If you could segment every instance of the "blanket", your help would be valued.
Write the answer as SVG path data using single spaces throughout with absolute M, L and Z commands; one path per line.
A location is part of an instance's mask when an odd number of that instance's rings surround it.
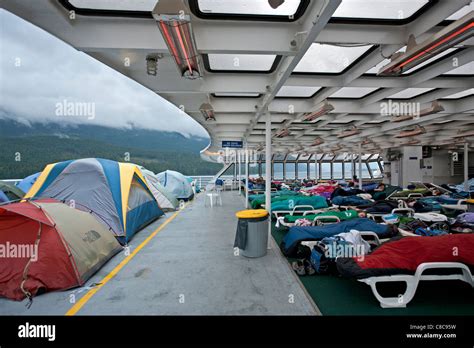
M 295 256 L 295 254 L 299 244 L 303 241 L 315 241 L 320 240 L 326 237 L 330 237 L 345 232 L 349 232 L 352 230 L 375 232 L 380 238 L 386 238 L 394 236 L 396 234 L 396 230 L 392 225 L 379 224 L 370 219 L 364 218 L 357 218 L 344 221 L 339 223 L 321 226 L 297 226 L 291 227 L 281 242 L 280 247 L 284 255 L 290 257 Z
M 342 276 L 359 279 L 375 276 L 402 274 L 414 274 L 418 266 L 423 263 L 430 262 L 459 262 L 467 265 L 474 270 L 474 234 L 452 234 L 432 237 L 406 237 L 388 242 L 375 249 L 371 254 L 366 256 L 362 259 L 352 258 L 338 258 L 336 262 L 338 271 Z

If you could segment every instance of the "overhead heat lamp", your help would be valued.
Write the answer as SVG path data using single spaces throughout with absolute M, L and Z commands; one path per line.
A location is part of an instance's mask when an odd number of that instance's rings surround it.
M 433 101 L 430 107 L 420 110 L 419 114 L 418 115 L 408 114 L 395 116 L 391 121 L 395 123 L 413 119 L 413 118 L 417 117 L 421 117 L 433 114 L 438 113 L 445 110 L 443 106 L 437 101 Z
M 216 121 L 214 110 L 211 104 L 209 103 L 204 103 L 200 106 L 199 110 L 203 116 L 206 122 L 207 121 Z
M 322 138 L 318 137 L 317 137 L 310 146 L 318 146 L 324 143 L 324 140 Z
M 320 117 L 325 115 L 330 112 L 334 110 L 334 106 L 325 100 L 317 110 L 304 114 L 301 121 L 308 122 L 312 121 Z
M 426 131 L 423 127 L 419 126 L 417 126 L 413 128 L 408 130 L 405 130 L 394 136 L 396 138 L 403 138 L 410 137 L 426 133 Z
M 274 136 L 277 138 L 282 138 L 286 137 L 290 135 L 290 133 L 289 129 L 285 128 L 281 129 L 277 131 L 276 132 Z
M 388 64 L 380 69 L 377 75 L 399 75 L 408 70 L 420 64 L 438 54 L 466 40 L 474 35 L 474 10 L 463 17 L 444 28 L 418 45 L 413 35 L 410 35 L 407 46 L 406 52 L 401 54 L 396 54 L 392 57 L 392 61 Z
M 157 23 L 164 40 L 176 64 L 181 75 L 188 79 L 198 79 L 201 75 L 199 56 L 189 15 L 185 14 L 186 7 L 181 7 L 179 1 L 164 0 L 160 0 L 153 11 L 153 16 Z
M 458 131 L 458 134 L 457 135 L 453 135 L 453 138 L 465 137 L 469 137 L 474 136 L 474 131 L 470 131 L 466 132 Z
M 360 131 L 357 127 L 353 127 L 351 128 L 343 131 L 338 135 L 336 136 L 339 138 L 343 138 L 358 134 L 360 133 Z
M 421 141 L 417 139 L 410 139 L 410 140 L 404 143 L 400 144 L 401 146 L 405 146 L 416 145 L 420 144 Z

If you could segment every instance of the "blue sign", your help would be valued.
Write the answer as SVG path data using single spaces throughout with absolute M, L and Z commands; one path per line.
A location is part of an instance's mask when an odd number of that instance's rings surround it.
M 243 141 L 222 141 L 222 147 L 225 148 L 242 148 L 243 146 Z

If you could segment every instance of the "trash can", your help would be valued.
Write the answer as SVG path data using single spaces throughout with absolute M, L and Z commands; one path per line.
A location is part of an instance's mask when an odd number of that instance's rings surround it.
M 467 200 L 466 201 L 468 210 L 467 208 L 468 213 L 469 212 L 473 212 L 474 214 L 474 199 L 469 199 Z
M 254 210 L 243 210 L 236 213 L 238 220 L 237 230 L 234 245 L 234 247 L 238 247 L 241 251 L 241 255 L 246 257 L 253 258 L 261 257 L 267 254 L 268 234 L 268 212 L 263 209 L 256 209 Z

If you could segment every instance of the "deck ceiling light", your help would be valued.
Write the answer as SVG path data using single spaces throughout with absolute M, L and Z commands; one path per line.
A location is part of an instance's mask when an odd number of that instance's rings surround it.
M 180 9 L 176 1 L 164 0 L 160 0 L 153 11 L 153 16 L 157 23 L 164 40 L 176 64 L 181 75 L 188 79 L 195 79 L 201 76 L 199 56 L 196 46 L 194 35 L 189 14 L 185 14 L 185 8 Z
M 423 127 L 419 126 L 417 126 L 411 129 L 405 130 L 396 135 L 395 134 L 395 138 L 403 138 L 410 137 L 426 133 L 426 131 Z
M 474 10 L 462 17 L 462 18 L 447 26 L 423 42 L 424 43 L 417 44 L 413 35 L 410 36 L 406 52 L 402 54 L 397 54 L 392 57 L 392 61 L 388 64 L 381 68 L 377 75 L 399 75 L 422 63 L 435 55 L 440 53 L 466 40 L 474 35 Z
M 302 117 L 302 121 L 307 122 L 313 121 L 314 120 L 334 110 L 334 106 L 325 100 L 315 111 L 307 113 Z
M 420 112 L 416 115 L 410 114 L 406 114 L 395 116 L 391 121 L 395 123 L 413 119 L 413 118 L 417 117 L 421 117 L 433 114 L 438 113 L 445 110 L 443 106 L 437 101 L 433 101 L 430 107 L 420 110 Z
M 343 131 L 338 135 L 336 136 L 339 138 L 343 138 L 355 135 L 360 133 L 360 131 L 357 127 L 353 127 L 351 128 Z
M 274 136 L 277 138 L 282 138 L 286 137 L 290 135 L 290 132 L 288 128 L 284 128 L 282 129 L 281 129 L 277 131 L 276 132 Z
M 200 107 L 199 109 L 205 120 L 206 121 L 216 121 L 214 110 L 211 104 L 209 103 L 203 103 Z

